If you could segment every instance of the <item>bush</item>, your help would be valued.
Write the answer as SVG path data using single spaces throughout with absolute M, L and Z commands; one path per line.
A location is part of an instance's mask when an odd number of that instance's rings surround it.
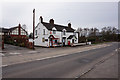
M 25 47 L 25 44 L 24 43 L 20 43 L 19 46 L 21 47 Z

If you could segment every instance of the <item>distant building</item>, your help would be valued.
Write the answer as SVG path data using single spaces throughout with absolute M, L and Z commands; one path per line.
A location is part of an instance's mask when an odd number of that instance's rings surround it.
M 54 24 L 54 20 L 52 19 L 50 19 L 49 23 L 45 22 L 43 22 L 43 18 L 41 17 L 40 16 L 40 20 L 35 29 L 35 35 L 34 33 L 35 37 L 35 45 L 38 46 L 46 46 L 44 47 L 53 46 L 57 46 L 64 45 L 62 46 L 66 45 L 70 45 L 74 43 L 78 43 L 78 33 L 71 27 L 71 23 L 68 24 L 68 26 L 58 25 L 59 24 Z
M 20 24 L 18 26 L 14 27 L 7 29 L 9 28 L 0 28 L 0 33 L 1 35 L 12 36 L 10 37 L 17 36 L 21 36 L 26 37 L 28 34 L 26 30 L 22 28 Z
M 28 34 L 26 30 L 22 28 L 20 24 L 18 26 L 10 28 L 8 31 L 8 35 L 13 36 L 17 36 L 26 37 Z
M 22 28 L 20 24 L 18 26 L 7 29 L 8 28 L 0 28 L 0 35 L 2 35 L 2 36 L 4 39 L 3 38 L 4 42 L 8 43 L 12 43 L 10 42 L 15 43 L 23 43 L 21 42 L 25 43 L 28 39 L 28 34 L 26 30 Z

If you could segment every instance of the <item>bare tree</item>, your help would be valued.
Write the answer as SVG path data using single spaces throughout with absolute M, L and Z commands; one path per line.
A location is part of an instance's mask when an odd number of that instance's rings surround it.
M 82 32 L 82 28 L 78 28 L 77 31 L 78 33 L 79 31 L 79 38 L 81 36 Z
M 27 31 L 27 27 L 26 24 L 23 24 L 22 27 L 24 29 Z
M 91 28 L 90 31 L 90 36 L 97 36 L 97 33 L 99 33 L 99 29 L 95 28 Z

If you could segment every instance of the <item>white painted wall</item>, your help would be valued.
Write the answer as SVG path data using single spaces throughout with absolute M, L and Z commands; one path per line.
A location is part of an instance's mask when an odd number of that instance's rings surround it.
M 47 39 L 48 39 L 49 35 L 49 32 L 46 28 L 42 23 L 40 23 L 35 30 L 35 35 L 34 33 L 35 37 L 35 40 L 34 41 L 36 46 L 48 46 L 49 45 L 48 42 L 50 41 L 46 41 L 44 42 L 43 43 L 42 38 Z M 43 35 L 43 29 L 45 29 L 45 35 Z M 36 29 L 37 31 L 37 36 L 36 33 Z M 37 37 L 37 38 L 36 39 L 36 37 Z
M 19 33 L 19 28 L 17 28 L 11 31 L 13 32 L 9 33 L 13 35 L 18 35 Z M 21 35 L 27 35 L 27 34 L 21 27 L 20 30 L 21 28 L 20 32 L 21 30 Z
M 19 29 L 17 28 L 13 30 L 12 31 L 10 34 L 17 35 L 19 34 Z
M 53 31 L 51 31 L 52 32 L 51 36 L 52 34 L 55 38 L 59 38 L 59 42 L 61 42 L 61 32 L 60 31 L 56 31 L 56 34 L 53 34 Z M 50 33 L 50 30 L 49 32 Z M 50 34 L 49 34 L 49 35 L 50 35 Z
M 40 22 L 39 21 L 39 25 L 36 27 L 35 32 L 35 37 L 38 37 L 34 39 L 36 40 L 34 40 L 36 46 L 47 46 L 45 47 L 49 46 L 49 41 L 48 37 L 51 35 L 49 30 Z M 59 42 L 63 43 L 62 42 L 62 37 L 66 37 L 66 42 L 65 42 L 67 46 L 68 44 L 68 40 L 67 39 L 70 35 L 74 35 L 74 32 L 66 32 L 66 35 L 63 35 L 63 32 L 59 31 L 56 31 L 56 34 L 53 34 L 53 31 L 51 31 L 53 36 L 56 38 L 59 38 Z M 78 33 L 76 33 L 76 36 L 77 40 L 73 42 L 78 43 Z M 42 38 L 48 39 L 48 41 L 42 42 Z M 45 29 L 45 35 L 43 35 L 43 29 Z M 37 36 L 36 33 L 36 29 L 37 31 Z

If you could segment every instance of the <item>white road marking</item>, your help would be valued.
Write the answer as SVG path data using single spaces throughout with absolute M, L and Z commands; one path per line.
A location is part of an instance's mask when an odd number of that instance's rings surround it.
M 0 69 L 1 67 L 5 67 L 9 65 L 0 65 Z
M 118 49 L 115 49 L 115 51 L 118 51 Z
M 5 56 L 5 54 L 0 53 L 0 55 Z
M 20 53 L 15 52 L 13 53 L 8 53 L 13 55 L 16 54 L 22 54 Z
M 26 52 L 29 53 L 36 53 L 38 51 L 28 51 L 30 52 Z

